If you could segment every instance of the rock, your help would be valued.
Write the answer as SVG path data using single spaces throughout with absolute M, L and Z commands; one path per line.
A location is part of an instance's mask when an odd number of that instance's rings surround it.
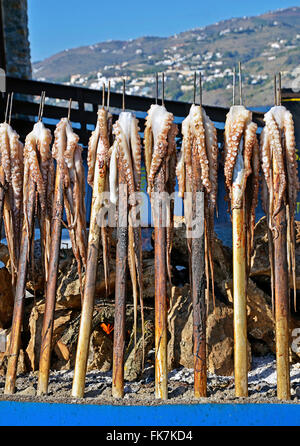
M 207 320 L 207 343 L 208 365 L 208 371 L 213 374 L 227 376 L 232 376 L 234 372 L 234 350 L 233 327 L 233 310 L 231 307 L 220 304 L 221 305 L 216 307 L 214 312 L 209 314 Z M 248 370 L 251 370 L 251 349 L 249 341 L 247 344 L 248 350 Z
M 5 267 L 0 269 L 0 281 L 1 285 L 0 290 L 0 328 L 8 328 L 11 324 L 12 317 L 13 313 L 14 303 L 14 298 L 12 288 L 11 279 L 11 275 Z
M 168 346 L 168 365 L 169 371 L 181 365 L 188 368 L 194 368 L 193 351 L 193 326 L 192 303 L 188 284 L 183 287 L 175 289 L 172 297 L 171 306 L 168 317 L 170 334 L 171 334 Z M 207 363 L 209 372 L 221 375 L 228 376 L 233 374 L 233 351 L 234 347 L 233 334 L 233 310 L 231 306 L 227 306 L 219 302 L 214 312 L 210 313 L 207 319 Z M 248 343 L 248 366 L 250 371 L 251 363 L 251 349 L 249 341 Z
M 134 352 L 134 337 L 132 331 L 131 339 L 125 357 L 124 376 L 125 380 L 130 381 L 134 381 L 138 379 L 141 375 L 143 371 L 143 343 L 141 329 L 139 329 L 137 335 L 136 349 Z M 146 319 L 144 326 L 144 332 L 145 330 L 144 339 L 144 357 L 146 357 L 149 352 L 154 346 L 154 325 L 152 321 Z
M 248 337 L 256 354 L 262 354 L 275 353 L 274 322 L 271 306 L 271 301 L 270 296 L 256 286 L 256 284 L 249 278 L 247 292 L 247 329 Z M 229 302 L 233 303 L 232 288 L 232 280 L 228 282 L 227 281 L 225 286 Z
M 251 261 L 251 267 L 250 276 L 256 280 L 270 284 L 270 267 L 268 250 L 267 223 L 266 217 L 262 217 L 257 223 L 255 227 L 254 244 L 254 250 L 253 255 Z M 300 289 L 300 222 L 296 220 L 295 224 L 296 230 L 296 272 L 297 278 L 296 283 L 297 289 Z M 292 289 L 292 281 L 290 278 L 290 285 Z
M 170 333 L 170 338 L 168 344 L 168 369 L 171 370 L 182 365 L 189 368 L 193 368 L 192 335 L 192 302 L 190 294 L 190 288 L 188 284 L 183 287 L 173 287 L 171 300 L 170 301 L 170 308 L 168 314 L 168 326 Z
M 107 372 L 112 368 L 113 354 L 113 344 L 112 337 L 105 333 L 102 328 L 97 328 L 99 329 L 94 330 L 91 336 L 90 345 L 90 355 L 89 353 L 87 371 L 96 370 L 103 372 Z
M 35 396 L 36 394 L 36 389 L 32 386 L 28 386 L 30 387 L 26 387 L 24 390 L 18 391 L 18 395 L 27 396 Z
M 6 347 L 5 352 L 0 352 L 0 376 L 5 376 L 6 374 L 7 369 L 8 353 L 10 342 L 10 337 L 11 329 L 1 330 L 1 335 L 6 337 Z M 22 344 L 19 353 L 17 371 L 17 375 L 21 374 L 26 373 L 27 369 L 25 362 L 25 357 L 24 352 Z
M 42 328 L 45 307 L 45 303 L 38 303 L 37 305 L 33 306 L 30 314 L 29 321 L 30 339 L 28 345 L 26 349 L 26 356 L 29 366 L 29 370 L 33 371 L 38 370 L 39 364 L 39 360 L 41 344 Z M 75 316 L 74 312 L 72 310 L 60 309 L 56 309 L 54 315 L 53 340 L 53 345 L 55 345 L 60 336 L 64 329 L 68 324 Z

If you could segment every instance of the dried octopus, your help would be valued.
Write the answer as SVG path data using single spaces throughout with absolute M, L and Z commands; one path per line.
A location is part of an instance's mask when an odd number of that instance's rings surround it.
M 89 140 L 87 164 L 88 162 L 88 174 L 87 181 L 91 187 L 97 187 L 97 191 L 93 195 L 93 207 L 95 207 L 94 213 L 100 213 L 104 202 L 101 197 L 101 194 L 109 190 L 107 170 L 109 159 L 109 151 L 112 138 L 112 115 L 103 108 L 98 110 L 98 117 L 96 126 Z M 105 281 L 106 295 L 110 293 L 109 286 L 109 233 L 104 221 L 101 219 L 101 233 L 103 252 L 103 260 Z M 99 184 L 94 184 L 99 180 Z
M 82 296 L 82 266 L 86 267 L 87 247 L 87 242 L 86 221 L 85 216 L 86 212 L 85 207 L 85 185 L 84 170 L 82 160 L 82 147 L 78 144 L 79 138 L 73 131 L 70 123 L 67 118 L 62 118 L 60 122 L 56 126 L 54 143 L 53 148 L 53 157 L 56 161 L 63 174 L 63 184 L 64 204 L 67 220 L 69 233 L 75 258 L 77 262 L 81 291 Z
M 184 198 L 186 226 L 187 234 L 192 229 L 192 202 L 193 178 L 192 163 L 197 163 L 200 173 L 205 196 L 205 241 L 206 247 L 205 254 L 207 290 L 209 294 L 209 267 L 211 272 L 213 301 L 215 305 L 214 280 L 212 255 L 213 243 L 214 213 L 216 206 L 218 177 L 218 145 L 216 128 L 202 107 L 193 104 L 187 117 L 182 123 L 182 131 L 183 137 L 181 153 L 176 170 L 179 187 L 179 196 Z M 191 253 L 191 238 L 187 236 L 189 253 Z M 185 191 L 187 193 L 185 198 Z
M 24 149 L 24 185 L 23 189 L 24 203 L 24 215 L 26 220 L 30 203 L 30 190 L 32 181 L 35 185 L 37 194 L 36 207 L 40 226 L 45 278 L 47 281 L 48 266 L 50 251 L 51 229 L 52 207 L 54 184 L 54 164 L 51 151 L 51 144 L 52 138 L 50 130 L 46 128 L 42 122 L 38 121 L 34 126 L 32 131 L 26 137 Z M 25 219 L 28 236 L 31 240 L 31 229 L 29 224 Z
M 128 221 L 128 261 L 130 274 L 133 288 L 134 310 L 134 337 L 136 346 L 137 318 L 137 309 L 138 293 L 140 299 L 143 340 L 144 338 L 143 294 L 142 279 L 142 245 L 138 193 L 140 192 L 141 180 L 141 141 L 139 133 L 138 121 L 132 113 L 128 112 L 122 112 L 113 127 L 113 133 L 115 136 L 115 140 L 111 149 L 109 183 L 110 181 L 110 199 L 113 204 L 116 204 L 118 199 L 118 172 L 122 172 L 122 176 L 126 179 L 129 206 Z
M 255 209 L 257 205 L 259 184 L 259 151 L 256 133 L 257 129 L 257 125 L 252 120 L 252 113 L 243 106 L 231 106 L 226 118 L 224 140 L 224 151 L 225 159 L 224 166 L 225 182 L 232 209 L 241 208 L 245 201 L 245 220 L 247 231 L 247 269 L 249 273 L 250 260 L 252 251 L 255 220 Z
M 299 187 L 298 173 L 296 157 L 296 147 L 294 131 L 294 124 L 292 114 L 283 106 L 275 106 L 266 113 L 264 118 L 265 126 L 261 135 L 261 163 L 264 176 L 262 195 L 262 203 L 268 219 L 269 251 L 271 271 L 272 295 L 272 300 L 274 300 L 274 272 L 273 249 L 273 239 L 272 234 L 276 237 L 276 229 L 274 223 L 274 218 L 282 208 L 282 206 L 286 206 L 286 210 L 288 226 L 288 245 L 287 247 L 289 272 L 293 280 L 294 296 L 294 305 L 296 309 L 296 266 L 295 247 L 296 243 L 295 234 L 295 225 L 294 216 L 296 208 L 297 198 Z M 272 169 L 273 159 L 275 159 L 279 169 L 278 196 L 277 200 L 274 193 L 273 174 Z
M 162 105 L 152 104 L 147 115 L 144 136 L 145 161 L 148 185 L 148 192 L 151 198 L 154 191 L 155 193 L 154 181 L 159 170 L 162 170 L 165 181 L 165 190 L 169 195 L 169 201 L 166 210 L 166 222 L 167 248 L 167 268 L 169 283 L 171 283 L 171 255 L 174 219 L 174 200 L 173 193 L 175 189 L 176 173 L 176 137 L 178 133 L 178 127 L 173 121 L 174 118 L 172 113 L 167 112 L 166 108 Z M 154 217 L 155 219 L 155 203 L 152 202 Z
M 2 218 L 2 211 L 4 221 L 6 237 L 11 260 L 12 278 L 14 284 L 18 265 L 20 238 L 23 212 L 22 208 L 23 198 L 23 145 L 19 140 L 19 136 L 7 122 L 0 124 L 0 169 L 1 203 L 1 220 Z

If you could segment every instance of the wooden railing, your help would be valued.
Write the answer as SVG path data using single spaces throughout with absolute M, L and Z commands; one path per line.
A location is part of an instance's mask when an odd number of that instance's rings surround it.
M 75 124 L 76 130 L 80 138 L 80 142 L 86 147 L 91 130 L 95 124 L 97 119 L 97 109 L 102 100 L 100 91 L 76 86 L 68 86 L 66 85 L 7 77 L 6 87 L 8 92 L 14 92 L 15 96 L 13 106 L 12 122 L 15 128 L 19 133 L 23 141 L 27 133 L 32 130 L 32 120 L 37 117 L 39 106 L 38 100 L 42 91 L 46 91 L 46 98 L 62 100 L 68 101 L 72 97 L 72 102 L 71 121 Z M 125 96 L 126 109 L 137 113 L 142 112 L 146 112 L 154 102 L 153 98 L 129 95 Z M 53 130 L 57 121 L 61 118 L 67 116 L 68 111 L 67 106 L 57 105 L 50 105 L 46 103 L 44 109 L 43 117 L 55 120 L 46 126 Z M 165 100 L 166 107 L 179 121 L 188 115 L 191 103 Z M 220 107 L 204 106 L 207 113 L 212 120 L 217 123 L 224 123 L 228 109 Z M 114 119 L 116 119 L 122 103 L 122 94 L 111 92 L 110 99 L 110 107 L 115 110 Z M 253 120 L 261 127 L 263 126 L 263 114 L 259 112 L 253 112 Z M 218 128 L 218 136 L 220 143 L 223 139 L 223 130 Z M 139 118 L 141 132 L 144 128 L 144 117 Z M 2 98 L 2 111 L 4 103 Z

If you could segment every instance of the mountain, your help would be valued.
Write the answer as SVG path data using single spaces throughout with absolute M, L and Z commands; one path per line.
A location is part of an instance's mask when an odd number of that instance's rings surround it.
M 283 86 L 290 87 L 295 82 L 300 83 L 300 6 L 269 12 L 260 16 L 236 18 L 219 22 L 205 27 L 197 28 L 165 38 L 157 37 L 143 37 L 126 41 L 108 41 L 72 49 L 67 49 L 33 65 L 33 75 L 35 79 L 85 86 L 97 89 L 101 88 L 103 81 L 111 80 L 112 90 L 121 91 L 122 78 L 126 76 L 127 94 L 154 96 L 155 90 L 155 73 L 164 71 L 166 80 L 166 98 L 183 101 L 191 101 L 193 94 L 193 72 L 201 70 L 203 77 L 203 102 L 207 104 L 227 106 L 231 103 L 232 91 L 232 68 L 240 60 L 243 66 L 243 88 L 246 106 L 264 106 L 273 103 L 273 77 L 276 72 L 283 71 Z

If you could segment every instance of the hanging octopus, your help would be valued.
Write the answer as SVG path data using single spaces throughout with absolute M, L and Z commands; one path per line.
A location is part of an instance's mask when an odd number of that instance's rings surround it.
M 215 305 L 215 301 L 213 263 L 212 259 L 214 218 L 214 212 L 216 207 L 218 176 L 217 167 L 218 150 L 217 133 L 214 124 L 207 115 L 203 107 L 192 104 L 188 117 L 182 123 L 182 132 L 183 136 L 182 147 L 176 170 L 179 187 L 179 197 L 184 198 L 186 227 L 187 233 L 192 229 L 192 183 L 193 179 L 192 164 L 192 160 L 198 161 L 201 172 L 201 180 L 204 187 L 205 201 L 205 236 L 206 254 L 205 252 L 207 291 L 209 288 L 209 267 L 211 272 L 213 301 Z M 189 253 L 191 253 L 191 238 L 187 237 Z M 187 193 L 185 198 L 185 191 Z
M 142 335 L 144 343 L 144 326 L 143 303 L 142 268 L 142 252 L 141 225 L 136 223 L 140 220 L 138 196 L 141 184 L 141 141 L 139 133 L 138 121 L 132 113 L 128 112 L 121 112 L 118 120 L 113 127 L 113 133 L 115 137 L 114 143 L 111 149 L 109 181 L 110 185 L 110 199 L 113 204 L 117 204 L 118 194 L 118 172 L 122 171 L 123 176 L 126 180 L 127 187 L 129 208 L 128 219 L 128 261 L 133 290 L 134 308 L 134 337 L 136 346 L 137 318 L 137 302 L 139 293 L 141 310 L 142 326 Z
M 274 298 L 274 270 L 273 253 L 272 232 L 275 230 L 274 225 L 274 218 L 278 213 L 283 205 L 287 206 L 288 232 L 288 259 L 289 272 L 293 280 L 294 298 L 294 305 L 296 309 L 296 266 L 295 247 L 296 243 L 294 214 L 296 209 L 297 195 L 300 187 L 299 183 L 296 156 L 296 147 L 294 131 L 294 124 L 292 114 L 283 106 L 275 106 L 266 113 L 264 118 L 265 126 L 262 132 L 260 140 L 261 144 L 261 164 L 264 177 L 263 186 L 262 199 L 263 207 L 267 215 L 269 231 L 269 249 L 271 272 L 272 296 L 272 301 Z M 275 199 L 272 169 L 272 161 L 273 157 L 275 158 L 279 169 L 279 187 L 277 199 Z
M 167 112 L 166 108 L 162 105 L 152 104 L 147 115 L 144 136 L 145 161 L 148 185 L 148 191 L 150 198 L 154 190 L 154 180 L 157 173 L 161 167 L 164 171 L 165 183 L 165 189 L 168 194 L 170 199 L 169 204 L 166 209 L 166 226 L 167 248 L 167 268 L 169 283 L 171 284 L 171 257 L 174 218 L 174 199 L 172 195 L 175 189 L 176 173 L 176 137 L 178 133 L 178 127 L 173 121 L 174 118 L 172 113 Z M 152 203 L 154 209 L 154 203 Z
M 3 215 L 7 242 L 11 260 L 12 278 L 14 284 L 15 275 L 17 271 L 19 254 L 20 237 L 22 224 L 22 216 L 23 212 L 22 208 L 23 194 L 23 145 L 19 140 L 19 136 L 7 122 L 0 124 L 0 173 L 1 191 L 4 196 L 2 200 L 3 206 Z
M 98 110 L 98 117 L 96 126 L 90 137 L 88 148 L 88 156 L 87 160 L 88 166 L 88 174 L 87 181 L 93 189 L 94 183 L 95 168 L 99 169 L 99 175 L 101 180 L 104 177 L 104 186 L 101 190 L 104 192 L 109 190 L 107 169 L 109 158 L 109 151 L 112 138 L 112 115 L 103 108 Z M 105 281 L 106 295 L 110 294 L 109 293 L 109 234 L 107 228 L 104 223 L 104 221 L 101 221 L 101 233 L 103 252 L 103 260 Z M 102 201 L 99 205 L 99 210 L 104 203 Z
M 52 139 L 50 130 L 46 128 L 42 122 L 38 121 L 34 126 L 32 131 L 27 136 L 25 141 L 24 152 L 24 215 L 26 219 L 27 214 L 26 210 L 29 204 L 30 196 L 30 182 L 33 180 L 36 186 L 37 196 L 39 203 L 35 203 L 38 210 L 38 215 L 41 234 L 41 239 L 44 262 L 44 268 L 45 278 L 47 282 L 48 265 L 50 253 L 51 227 L 52 205 L 54 186 L 54 164 L 50 147 Z M 27 227 L 28 237 L 31 239 L 30 229 L 27 221 Z
M 243 106 L 231 106 L 226 118 L 224 140 L 224 150 L 225 160 L 224 164 L 225 182 L 232 209 L 241 207 L 244 199 L 246 209 L 245 218 L 247 233 L 247 269 L 248 273 L 253 244 L 253 239 L 255 220 L 255 209 L 257 205 L 259 184 L 259 155 L 257 138 L 256 134 L 257 126 L 252 120 L 252 113 Z
M 73 131 L 70 123 L 67 118 L 62 118 L 56 127 L 55 134 L 55 139 L 53 147 L 53 157 L 62 170 L 64 183 L 64 201 L 69 233 L 72 245 L 73 252 L 77 263 L 80 282 L 81 293 L 82 295 L 82 266 L 86 267 L 87 244 L 86 219 L 85 218 L 85 185 L 84 170 L 82 160 L 82 147 L 78 144 L 79 138 Z

